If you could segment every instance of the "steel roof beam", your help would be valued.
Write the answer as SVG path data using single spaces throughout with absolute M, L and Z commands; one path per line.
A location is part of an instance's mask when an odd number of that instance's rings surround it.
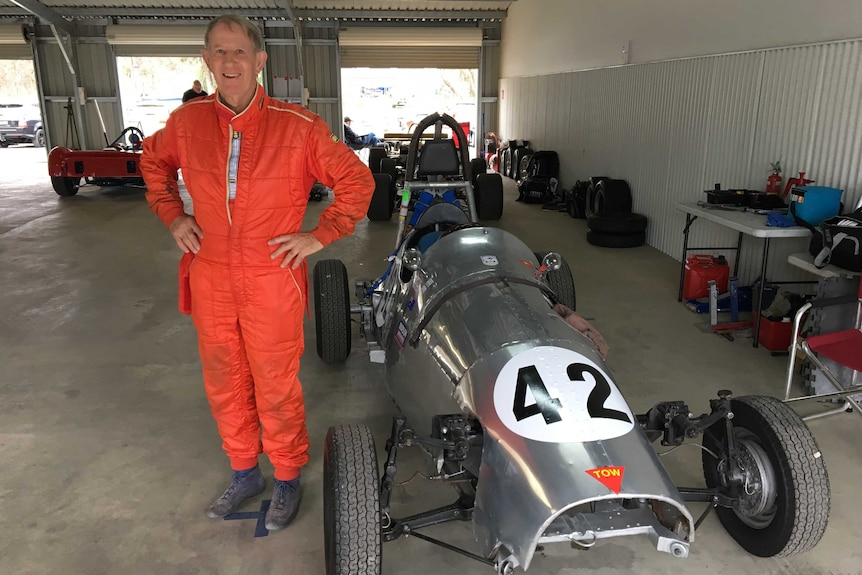
M 306 9 L 294 11 L 299 19 L 308 18 L 315 19 L 319 18 L 369 20 L 388 19 L 479 19 L 505 19 L 507 14 L 506 10 L 375 10 Z
M 300 20 L 354 20 L 359 21 L 402 20 L 406 21 L 421 20 L 504 20 L 507 15 L 506 10 L 329 10 L 323 9 L 301 10 L 293 9 L 294 17 Z M 226 12 L 220 9 L 170 8 L 76 8 L 64 9 L 61 16 L 51 9 L 33 0 L 11 0 L 18 4 L 30 3 L 39 5 L 55 13 L 62 22 L 57 26 L 72 26 L 69 22 L 62 18 L 117 18 L 184 19 L 197 20 L 210 19 Z M 238 9 L 233 12 L 252 18 L 291 19 L 285 10 L 244 10 Z M 36 13 L 11 7 L 0 7 L 0 17 L 8 16 L 14 17 Z
M 65 19 L 64 17 L 53 9 L 36 0 L 10 0 L 11 3 L 18 6 L 46 23 L 50 24 L 66 33 L 70 35 L 74 35 L 74 24 Z

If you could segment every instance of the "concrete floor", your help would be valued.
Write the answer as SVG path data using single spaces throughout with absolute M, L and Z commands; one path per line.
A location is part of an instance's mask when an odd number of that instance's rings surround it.
M 297 522 L 286 531 L 255 539 L 253 521 L 212 521 L 203 514 L 209 502 L 224 489 L 229 471 L 203 392 L 192 322 L 176 311 L 176 270 L 179 254 L 171 238 L 147 207 L 141 190 L 85 189 L 73 198 L 58 198 L 48 182 L 44 150 L 16 146 L 0 153 L 0 430 L 0 574 L 323 574 L 322 497 L 322 447 L 327 427 L 339 423 L 366 423 L 374 430 L 381 454 L 394 410 L 380 383 L 380 367 L 369 363 L 357 331 L 347 365 L 327 367 L 315 355 L 313 321 L 306 321 L 307 351 L 301 373 L 309 417 L 312 462 L 303 470 L 305 497 Z M 509 182 L 502 226 L 538 250 L 554 249 L 566 256 L 576 279 L 579 311 L 591 318 L 610 343 L 609 364 L 634 411 L 640 413 L 659 400 L 682 399 L 700 413 L 718 388 L 729 388 L 739 394 L 781 394 L 785 362 L 743 340 L 731 342 L 697 329 L 702 320 L 676 302 L 677 262 L 649 247 L 611 251 L 586 244 L 584 222 L 516 202 Z M 537 556 L 529 573 L 543 575 L 665 572 L 767 574 L 849 574 L 862 572 L 858 535 L 862 530 L 862 518 L 857 510 L 862 464 L 858 416 L 845 415 L 812 422 L 832 480 L 832 516 L 821 545 L 804 556 L 778 560 L 750 558 L 729 538 L 713 515 L 700 528 L 689 558 L 681 561 L 654 551 L 645 537 L 603 543 L 588 552 L 553 545 Z M 412 537 L 384 545 L 384 573 L 438 574 L 492 573 L 491 569 Z M 394 224 L 363 221 L 354 235 L 327 248 L 319 257 L 344 259 L 352 278 L 379 276 L 394 237 Z M 454 499 L 448 488 L 417 479 L 397 489 L 393 511 L 403 514 Z M 663 458 L 678 484 L 701 484 L 699 450 L 688 446 Z M 468 548 L 473 542 L 469 524 L 447 525 L 427 532 Z M 404 481 L 424 466 L 418 454 L 405 450 L 398 479 Z M 309 206 L 309 223 L 325 206 L 325 202 Z M 259 499 L 243 508 L 256 511 Z

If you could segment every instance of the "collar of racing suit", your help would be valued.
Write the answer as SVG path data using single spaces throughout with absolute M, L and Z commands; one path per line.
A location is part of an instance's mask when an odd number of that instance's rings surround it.
M 217 114 L 220 119 L 232 125 L 234 130 L 242 132 L 247 127 L 257 123 L 264 108 L 266 96 L 262 86 L 258 83 L 254 96 L 249 104 L 241 113 L 236 113 L 222 102 L 216 90 L 215 106 Z

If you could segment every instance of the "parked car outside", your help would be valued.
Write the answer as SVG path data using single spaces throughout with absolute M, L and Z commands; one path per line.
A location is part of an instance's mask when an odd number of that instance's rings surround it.
M 45 138 L 39 105 L 31 104 L 9 103 L 0 103 L 0 136 L 0 146 L 5 147 L 11 144 L 20 143 L 31 143 L 36 147 L 45 147 Z

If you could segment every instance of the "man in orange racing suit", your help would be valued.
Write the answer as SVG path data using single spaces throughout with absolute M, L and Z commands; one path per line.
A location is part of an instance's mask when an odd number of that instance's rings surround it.
M 305 257 L 353 231 L 355 223 L 364 217 L 375 186 L 370 171 L 331 131 L 322 119 L 299 106 L 282 103 L 267 96 L 256 79 L 267 58 L 259 29 L 245 18 L 229 15 L 213 19 L 207 30 L 202 55 L 219 87 L 214 95 L 194 99 L 173 112 L 163 129 L 145 140 L 141 166 L 150 207 L 169 229 L 189 264 L 191 312 L 197 331 L 206 393 L 234 474 L 230 486 L 206 511 L 210 518 L 223 517 L 235 511 L 243 501 L 262 492 L 266 484 L 258 465 L 258 455 L 265 451 L 276 470 L 273 494 L 265 525 L 270 530 L 285 528 L 297 514 L 300 498 L 299 470 L 308 460 L 308 441 L 302 391 L 298 377 L 300 356 L 303 352 L 303 316 L 308 307 Z M 300 232 L 310 189 L 316 180 L 333 189 L 335 200 L 321 215 L 316 229 Z M 193 200 L 194 216 L 186 214 L 177 187 L 178 168 Z

